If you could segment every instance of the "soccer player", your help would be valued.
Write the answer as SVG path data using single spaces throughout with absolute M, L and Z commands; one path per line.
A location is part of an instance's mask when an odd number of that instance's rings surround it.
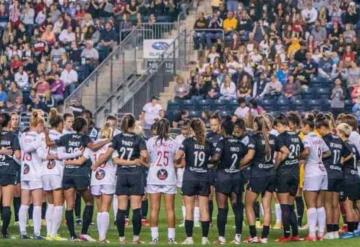
M 275 151 L 279 153 L 276 156 L 276 177 L 275 188 L 282 212 L 282 219 L 284 235 L 276 241 L 281 242 L 296 241 L 300 240 L 298 234 L 298 225 L 296 215 L 294 209 L 294 201 L 298 190 L 299 178 L 299 164 L 300 156 L 303 151 L 303 144 L 295 130 L 290 130 L 288 118 L 285 115 L 281 114 L 274 120 L 274 125 L 279 134 L 276 139 L 275 146 Z M 290 226 L 292 229 L 292 237 L 290 237 Z
M 307 208 L 307 220 L 309 227 L 309 234 L 305 240 L 311 241 L 322 240 L 324 236 L 326 224 L 326 214 L 324 206 L 324 193 L 328 188 L 328 179 L 326 169 L 322 160 L 324 158 L 330 157 L 331 153 L 329 148 L 324 141 L 315 131 L 315 122 L 314 116 L 309 115 L 308 117 L 303 120 L 303 126 L 302 131 L 305 136 L 303 141 L 304 145 L 304 149 L 303 156 L 306 157 L 304 177 L 304 196 Z
M 109 159 L 102 164 L 95 163 L 101 156 L 105 154 L 110 144 L 109 142 L 97 151 L 93 153 L 92 157 L 92 161 L 91 190 L 91 194 L 95 197 L 97 208 L 97 226 L 99 237 L 99 242 L 104 243 L 108 243 L 106 236 L 109 225 L 110 220 L 109 215 L 109 209 L 111 205 L 113 197 L 115 193 L 116 175 L 116 166 L 113 164 L 111 159 Z M 113 135 L 113 130 L 107 122 L 104 127 L 100 130 L 99 139 L 96 141 L 101 141 L 110 139 Z
M 126 244 L 124 229 L 125 231 L 125 218 L 129 197 L 133 215 L 132 221 L 133 227 L 133 243 L 137 244 L 141 243 L 140 239 L 141 225 L 141 205 L 142 197 L 144 194 L 145 182 L 142 166 L 146 165 L 147 157 L 146 143 L 142 137 L 134 133 L 136 125 L 134 115 L 128 114 L 123 117 L 121 124 L 121 130 L 122 132 L 113 138 L 112 143 L 105 154 L 97 160 L 96 165 L 102 164 L 112 155 L 113 163 L 117 165 L 117 171 L 116 194 L 118 198 L 117 226 L 119 235 L 119 240 L 120 244 Z
M 9 114 L 5 113 L 1 113 L 0 118 L 0 128 L 1 126 L 0 142 L 0 193 L 2 200 L 2 209 L 1 213 L 2 219 L 2 228 L 1 232 L 4 239 L 9 238 L 8 232 L 8 228 L 11 218 L 11 210 L 10 208 L 18 181 L 19 172 L 20 168 L 18 162 L 21 158 L 21 154 L 19 141 L 17 136 L 11 129 L 11 118 Z
M 240 171 L 241 162 L 247 152 L 246 146 L 242 143 L 240 138 L 234 136 L 234 129 L 239 128 L 238 126 L 244 125 L 240 119 L 233 124 L 230 117 L 224 120 L 221 125 L 221 128 L 224 134 L 217 143 L 213 160 L 218 162 L 217 168 L 216 181 L 215 185 L 218 208 L 217 224 L 219 237 L 216 243 L 221 245 L 226 243 L 225 234 L 225 228 L 227 221 L 227 209 L 228 199 L 230 199 L 235 218 L 235 224 L 236 230 L 233 242 L 232 243 L 237 244 L 241 244 L 241 239 L 243 219 L 242 197 L 243 185 L 242 173 Z M 249 161 L 242 161 L 246 164 Z
M 267 243 L 268 241 L 269 230 L 271 221 L 271 205 L 272 193 L 274 192 L 275 182 L 275 172 L 273 160 L 274 160 L 275 148 L 275 143 L 276 137 L 270 134 L 270 129 L 265 118 L 261 116 L 259 116 L 254 119 L 254 130 L 255 132 L 253 138 L 255 141 L 255 155 L 252 162 L 249 183 L 247 187 L 245 199 L 246 213 L 248 221 L 250 233 L 250 237 L 247 242 L 252 243 Z M 260 240 L 257 236 L 255 221 L 255 213 L 253 209 L 253 205 L 259 195 L 262 195 L 262 204 L 264 211 L 263 229 Z
M 147 192 L 150 196 L 151 211 L 150 216 L 150 221 L 152 244 L 157 244 L 159 240 L 158 223 L 158 219 L 162 196 L 164 196 L 168 228 L 168 244 L 175 244 L 175 206 L 176 184 L 176 173 L 174 161 L 175 154 L 178 148 L 178 144 L 173 139 L 169 137 L 170 124 L 167 119 L 162 119 L 155 123 L 157 135 L 151 138 L 147 141 L 147 149 L 149 153 L 149 162 L 150 166 L 147 178 Z
M 176 154 L 175 160 L 179 163 L 185 158 L 185 169 L 183 178 L 182 189 L 186 211 L 185 220 L 185 229 L 187 238 L 182 244 L 191 245 L 194 243 L 192 239 L 194 222 L 193 214 L 195 199 L 198 195 L 200 211 L 200 218 L 202 230 L 202 244 L 209 244 L 208 236 L 209 230 L 209 216 L 208 205 L 210 189 L 210 186 L 208 174 L 208 168 L 207 166 L 210 158 L 213 152 L 213 145 L 206 140 L 205 126 L 201 119 L 196 118 L 191 121 L 190 125 L 194 135 L 185 139 Z
M 30 239 L 27 235 L 26 227 L 28 216 L 28 211 L 30 203 L 32 202 L 34 206 L 33 211 L 34 234 L 33 239 L 40 240 L 44 239 L 40 236 L 41 224 L 41 207 L 43 200 L 43 187 L 41 178 L 42 170 L 42 162 L 45 160 L 51 160 L 57 157 L 48 153 L 48 156 L 43 145 L 42 139 L 40 134 L 44 131 L 44 122 L 43 118 L 39 116 L 39 112 L 33 111 L 30 123 L 30 130 L 22 134 L 20 140 L 20 144 L 22 153 L 21 172 L 21 204 L 19 212 L 20 239 Z
M 327 171 L 328 179 L 328 188 L 325 194 L 325 203 L 327 231 L 326 235 L 323 237 L 326 239 L 339 239 L 339 219 L 340 215 L 339 208 L 339 194 L 342 190 L 343 178 L 343 172 L 342 168 L 341 159 L 345 154 L 345 147 L 341 139 L 336 135 L 332 134 L 330 126 L 329 120 L 323 116 L 321 117 L 317 117 L 316 122 L 316 128 L 318 132 L 322 137 L 325 142 L 329 148 L 331 152 L 331 156 L 323 159 L 325 167 Z

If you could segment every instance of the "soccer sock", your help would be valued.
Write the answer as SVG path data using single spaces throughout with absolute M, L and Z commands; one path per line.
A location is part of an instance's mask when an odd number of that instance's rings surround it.
M 2 227 L 2 234 L 5 235 L 8 233 L 8 228 L 11 218 L 11 211 L 10 207 L 7 206 L 2 208 L 2 218 L 3 222 Z
M 141 205 L 142 219 L 146 219 L 147 218 L 148 210 L 148 199 L 144 199 L 146 200 L 143 200 Z
M 243 217 L 243 206 L 241 202 L 239 203 L 232 204 L 232 206 L 235 218 L 236 234 L 240 234 L 242 233 Z
M 326 227 L 326 232 L 329 233 L 335 231 L 333 230 L 334 228 L 332 224 L 331 224 L 327 224 Z
M 142 224 L 141 223 L 142 216 L 141 212 L 141 208 L 137 208 L 139 209 L 133 209 L 132 223 L 133 225 L 133 235 L 138 237 L 141 231 Z
M 290 205 L 290 223 L 292 231 L 292 236 L 297 236 L 299 235 L 298 226 L 299 228 L 298 221 L 295 211 L 294 205 Z
M 358 222 L 347 222 L 348 228 L 348 232 L 355 232 L 353 231 L 357 230 L 357 228 Z
M 268 238 L 269 232 L 270 227 L 268 226 L 263 225 L 262 234 L 261 238 Z
M 320 235 L 323 235 L 325 231 L 326 223 L 326 212 L 324 207 L 320 207 L 322 208 L 317 208 L 317 221 L 318 231 Z
M 21 203 L 21 198 L 19 197 L 14 197 L 13 202 L 14 212 L 15 222 L 18 222 L 19 220 L 19 211 Z
M 255 201 L 253 205 L 253 207 L 255 214 L 256 221 L 260 221 L 260 205 L 258 201 Z
M 200 211 L 199 207 L 195 207 L 194 210 L 194 223 L 197 224 L 199 223 L 200 219 Z
M 340 209 L 341 215 L 344 223 L 345 225 L 347 221 L 346 218 L 346 213 L 345 209 L 344 204 L 343 202 L 340 202 Z
M 86 205 L 83 214 L 81 234 L 86 234 L 88 233 L 88 229 L 91 223 L 93 214 L 94 206 L 92 205 Z
M 253 238 L 257 236 L 257 231 L 255 225 L 249 225 L 249 231 L 251 238 Z
M 97 214 L 96 221 L 99 238 L 99 241 L 104 240 L 100 237 L 102 237 L 102 223 L 101 218 L 102 212 L 98 212 Z
M 170 239 L 175 240 L 175 228 L 168 228 L 168 237 L 169 241 Z
M 63 206 L 55 206 L 53 210 L 53 219 L 51 232 L 51 236 L 54 237 L 56 236 L 60 227 L 62 222 Z
M 188 237 L 192 237 L 193 233 L 193 231 L 194 221 L 192 220 L 185 220 L 185 228 L 186 236 Z
M 185 221 L 186 211 L 186 210 L 185 206 L 182 206 L 182 213 L 183 221 Z
M 217 222 L 218 234 L 221 237 L 225 237 L 225 230 L 227 218 L 227 210 L 223 208 L 218 208 Z
M 302 221 L 304 213 L 304 202 L 302 197 L 300 196 L 295 198 L 296 208 L 297 218 L 298 226 L 302 226 Z
M 276 223 L 281 223 L 282 214 L 281 212 L 281 208 L 279 203 L 276 203 L 275 206 L 275 213 Z
M 309 228 L 309 236 L 312 237 L 316 237 L 316 232 L 317 216 L 317 212 L 316 208 L 308 208 L 307 213 L 307 220 Z
M 282 221 L 283 227 L 284 237 L 289 237 L 290 235 L 290 206 L 286 204 L 281 204 L 280 207 L 281 207 L 282 217 Z
M 33 218 L 33 204 L 30 204 L 28 211 L 29 210 L 28 212 L 29 220 L 32 220 Z
M 151 232 L 151 236 L 152 240 L 158 239 L 159 237 L 158 227 L 152 227 L 150 228 Z
M 53 224 L 54 216 L 54 206 L 53 204 L 49 204 L 47 207 L 45 216 L 46 222 L 47 235 L 50 236 L 51 236 Z
M 67 225 L 70 236 L 71 237 L 76 238 L 74 223 L 74 218 L 73 211 L 75 210 L 71 209 L 67 209 L 65 212 L 66 223 Z
M 107 212 L 101 212 L 99 218 L 100 223 L 99 240 L 101 241 L 106 239 L 106 236 L 109 225 L 110 218 L 109 217 L 109 213 Z
M 210 224 L 212 222 L 213 208 L 213 200 L 209 200 L 208 204 L 209 212 L 209 218 Z
M 125 222 L 126 210 L 122 210 L 118 209 L 116 219 L 116 223 L 119 236 L 120 237 L 124 237 Z
M 19 211 L 19 224 L 20 234 L 22 235 L 26 235 L 27 233 L 26 229 L 27 221 L 28 217 L 29 207 L 28 205 L 21 205 Z
M 116 221 L 116 217 L 118 210 L 118 201 L 117 197 L 114 197 L 112 201 L 112 205 L 113 211 L 114 220 Z
M 41 219 L 45 220 L 46 218 L 47 204 L 46 202 L 43 202 L 41 208 Z
M 77 219 L 81 218 L 81 195 L 77 193 L 76 192 L 75 203 L 75 216 Z
M 42 213 L 42 206 L 34 206 L 33 213 L 33 219 L 34 235 L 36 236 L 40 236 L 41 227 Z
M 338 230 L 339 232 L 339 224 L 333 224 L 333 231 L 337 232 Z
M 209 229 L 210 223 L 209 221 L 201 221 L 202 235 L 202 237 L 206 237 L 207 238 L 209 233 Z

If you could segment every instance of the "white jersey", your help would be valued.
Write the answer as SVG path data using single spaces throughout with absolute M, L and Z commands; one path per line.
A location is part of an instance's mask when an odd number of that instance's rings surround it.
M 116 165 L 114 165 L 111 158 L 110 159 L 100 166 L 94 171 L 92 171 L 91 180 L 91 186 L 98 185 L 115 185 L 116 183 Z M 105 145 L 100 149 L 97 151 L 92 153 L 91 157 L 92 163 L 95 163 L 98 158 L 105 154 L 108 148 L 111 143 Z
M 41 135 L 33 131 L 29 131 L 22 134 L 20 140 L 21 151 L 22 155 L 21 166 L 21 181 L 41 181 L 42 172 L 43 168 L 43 161 L 46 159 L 47 153 L 44 147 L 43 142 L 44 141 Z
M 304 147 L 309 149 L 309 155 L 306 162 L 305 169 L 305 177 L 309 177 L 321 175 L 327 175 L 326 170 L 322 160 L 322 156 L 324 152 L 330 151 L 324 140 L 315 133 L 313 132 L 310 133 L 304 137 Z
M 57 175 L 62 177 L 64 168 L 64 165 L 62 160 L 47 160 L 43 162 L 43 170 L 42 174 L 43 176 L 50 175 Z M 62 135 L 63 134 L 53 129 L 52 129 L 50 130 L 49 131 L 49 137 L 51 141 L 55 141 L 59 139 Z M 60 149 L 65 149 L 62 147 L 47 147 L 46 143 L 44 141 L 44 149 L 45 149 L 47 153 L 52 154 L 54 155 L 58 153 Z
M 161 140 L 163 141 L 158 140 L 157 136 L 150 138 L 147 142 L 147 149 L 149 153 L 150 161 L 150 167 L 148 173 L 147 180 L 147 184 L 154 185 L 174 185 L 175 187 L 177 181 L 174 163 L 174 157 L 176 152 L 178 148 L 178 144 L 176 143 L 174 139 L 170 138 L 167 140 Z

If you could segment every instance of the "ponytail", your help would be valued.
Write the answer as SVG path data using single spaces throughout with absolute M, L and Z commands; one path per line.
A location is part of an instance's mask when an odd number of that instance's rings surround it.
M 168 120 L 166 119 L 162 119 L 158 121 L 156 127 L 156 132 L 158 136 L 157 141 L 161 141 L 160 142 L 161 145 L 164 139 L 165 140 L 169 139 L 169 134 L 170 124 Z
M 39 112 L 35 110 L 36 111 L 32 111 L 32 114 L 30 122 L 30 126 L 32 127 L 36 127 L 40 124 L 44 124 L 44 119 L 40 116 Z
M 113 129 L 111 128 L 109 123 L 106 123 L 102 129 L 100 131 L 100 138 L 107 139 L 112 137 L 113 133 Z
M 57 110 L 55 109 L 57 108 L 52 108 L 49 113 L 48 120 L 50 127 L 55 128 L 59 126 L 59 124 L 63 122 L 63 118 L 59 115 Z
M 123 118 L 121 122 L 121 129 L 123 133 L 129 133 L 129 129 L 133 128 L 135 125 L 135 117 L 131 114 L 126 114 Z
M 197 141 L 200 145 L 205 145 L 205 126 L 201 119 L 197 118 L 196 118 L 191 121 L 190 125 L 193 131 L 194 131 L 195 137 Z

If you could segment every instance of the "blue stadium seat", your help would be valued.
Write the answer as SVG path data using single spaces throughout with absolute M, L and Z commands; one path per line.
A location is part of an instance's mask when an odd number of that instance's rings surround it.
M 214 100 L 205 99 L 201 99 L 203 100 L 198 101 L 199 109 L 201 109 L 203 111 L 208 111 L 212 109 L 213 101 Z
M 218 110 L 222 111 L 226 109 L 226 105 L 227 105 L 229 101 L 228 100 L 218 99 L 220 100 L 215 100 L 213 106 L 212 104 L 212 109 L 214 110 Z
M 190 111 L 189 114 L 190 117 L 193 118 L 195 117 L 196 118 L 201 116 L 201 111 Z
M 188 110 L 192 110 L 194 108 L 194 104 L 192 100 L 183 100 L 182 103 L 182 108 Z

